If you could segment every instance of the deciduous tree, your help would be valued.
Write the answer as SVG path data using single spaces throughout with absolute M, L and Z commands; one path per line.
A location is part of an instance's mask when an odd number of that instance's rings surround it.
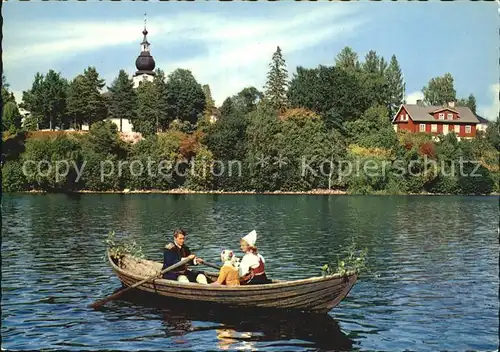
M 432 105 L 444 105 L 452 101 L 456 101 L 456 92 L 454 86 L 454 79 L 450 73 L 446 73 L 441 77 L 436 77 L 431 79 L 426 86 L 423 87 L 422 91 L 424 95 L 424 100 L 427 104 Z
M 36 74 L 31 89 L 23 92 L 23 106 L 37 118 L 40 127 L 49 127 L 52 131 L 56 126 L 63 127 L 67 121 L 65 120 L 66 112 L 66 101 L 68 86 L 67 81 L 58 73 L 53 70 L 50 70 L 45 76 L 39 73 Z
M 205 95 L 201 86 L 196 80 L 190 70 L 182 69 L 177 69 L 169 75 L 166 83 L 168 116 L 172 120 L 178 119 L 182 121 L 189 121 L 192 125 L 196 123 L 199 117 L 204 111 L 206 104 Z

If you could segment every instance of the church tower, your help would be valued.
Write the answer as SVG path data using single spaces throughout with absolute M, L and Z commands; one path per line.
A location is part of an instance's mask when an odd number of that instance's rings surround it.
M 141 44 L 141 51 L 139 55 L 136 60 L 136 66 L 137 70 L 133 77 L 134 88 L 137 88 L 142 82 L 147 81 L 152 81 L 155 75 L 154 69 L 155 67 L 155 62 L 153 58 L 150 53 L 150 44 L 147 39 L 148 32 L 146 28 L 146 18 L 144 21 L 144 29 L 142 32 L 143 36 L 143 40 Z

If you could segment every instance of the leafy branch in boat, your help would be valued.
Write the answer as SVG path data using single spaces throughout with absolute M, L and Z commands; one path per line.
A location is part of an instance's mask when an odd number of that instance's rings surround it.
M 122 238 L 117 238 L 114 231 L 110 231 L 105 241 L 106 245 L 111 257 L 119 262 L 126 255 L 130 255 L 139 258 L 144 258 L 141 246 L 138 245 L 135 240 L 129 240 Z
M 330 263 L 325 264 L 321 268 L 323 276 L 337 274 L 344 275 L 349 272 L 353 272 L 360 273 L 366 269 L 366 261 L 368 250 L 365 248 L 361 250 L 357 249 L 355 242 L 354 241 L 346 247 L 343 251 L 342 257 L 339 255 L 337 255 L 337 260 L 336 264 Z

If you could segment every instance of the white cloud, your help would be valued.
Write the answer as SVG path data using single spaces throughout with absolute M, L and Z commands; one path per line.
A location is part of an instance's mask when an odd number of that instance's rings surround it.
M 318 44 L 342 40 L 356 32 L 364 21 L 351 7 L 324 6 L 306 7 L 297 5 L 290 10 L 269 14 L 265 17 L 238 17 L 237 13 L 221 14 L 196 12 L 180 13 L 173 16 L 156 16 L 148 19 L 148 38 L 152 44 L 152 52 L 158 66 L 168 73 L 178 67 L 190 69 L 201 84 L 210 84 L 213 96 L 217 104 L 221 104 L 226 97 L 236 93 L 246 86 L 253 85 L 259 89 L 263 86 L 272 54 L 278 45 L 282 48 L 285 59 L 289 62 L 289 58 Z M 80 54 L 94 52 L 104 48 L 109 50 L 118 45 L 138 45 L 138 27 L 143 25 L 139 21 L 125 20 L 115 20 L 106 22 L 89 21 L 75 22 L 59 21 L 30 23 L 30 31 L 14 31 L 9 28 L 4 33 L 4 64 L 7 70 L 32 65 L 43 72 L 67 60 L 73 59 Z M 185 60 L 168 51 L 169 44 L 194 44 L 205 49 Z M 30 88 L 16 85 L 13 77 L 7 77 L 13 89 L 21 90 Z M 115 77 L 119 67 L 115 72 L 104 74 L 107 84 Z M 155 43 L 160 43 L 166 50 L 155 50 Z M 289 66 L 289 73 L 294 68 Z M 132 65 L 135 58 L 131 58 Z
M 352 12 L 335 10 L 331 7 L 303 13 L 295 13 L 294 17 L 285 16 L 281 18 L 270 17 L 265 19 L 242 21 L 236 18 L 223 19 L 217 22 L 205 21 L 200 22 L 199 27 L 193 34 L 194 39 L 200 39 L 205 42 L 209 52 L 181 61 L 160 61 L 159 66 L 169 71 L 177 67 L 189 68 L 199 81 L 210 84 L 214 98 L 219 105 L 226 97 L 238 92 L 246 86 L 253 85 L 259 89 L 263 86 L 271 57 L 278 44 L 282 49 L 285 60 L 295 53 L 308 49 L 323 42 L 339 40 L 354 32 L 362 23 L 361 19 L 352 17 Z M 293 67 L 288 67 L 289 73 Z
M 423 100 L 424 98 L 424 94 L 420 91 L 414 91 L 406 96 L 406 103 L 411 104 L 416 104 L 417 102 L 417 100 Z
M 479 116 L 480 115 L 489 120 L 496 120 L 499 116 L 500 106 L 499 95 L 500 87 L 500 83 L 496 83 L 489 86 L 489 99 L 491 99 L 491 104 L 486 106 L 482 105 L 478 107 Z

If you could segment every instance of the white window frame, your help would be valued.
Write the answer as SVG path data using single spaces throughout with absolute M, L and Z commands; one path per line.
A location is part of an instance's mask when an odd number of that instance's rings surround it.
M 437 132 L 437 124 L 431 124 L 431 132 Z
M 419 132 L 425 132 L 426 130 L 426 124 L 420 124 L 419 127 Z
M 460 124 L 459 126 L 458 124 L 454 126 L 454 130 L 455 134 L 459 134 L 460 132 Z
M 438 117 L 440 121 L 441 120 L 444 120 L 445 118 L 445 114 L 443 113 L 439 113 Z
M 472 130 L 471 125 L 466 125 L 465 128 L 465 133 L 467 134 L 471 134 L 472 132 Z
M 452 113 L 448 113 L 447 116 L 447 120 L 453 120 L 453 114 Z

